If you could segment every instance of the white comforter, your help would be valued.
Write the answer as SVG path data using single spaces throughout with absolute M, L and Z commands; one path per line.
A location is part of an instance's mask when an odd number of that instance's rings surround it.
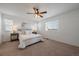
M 43 40 L 41 35 L 39 34 L 28 34 L 26 35 L 21 35 L 19 36 L 19 40 L 20 44 L 19 44 L 18 48 L 24 48 L 29 45 L 37 42 Z
M 38 37 L 42 37 L 41 36 L 40 34 L 28 34 L 24 35 L 20 35 L 19 38 L 21 40 L 25 40 L 34 38 Z

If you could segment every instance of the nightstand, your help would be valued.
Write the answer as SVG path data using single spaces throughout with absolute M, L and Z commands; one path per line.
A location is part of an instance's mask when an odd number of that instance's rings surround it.
M 19 40 L 19 33 L 11 33 L 10 35 L 11 41 Z

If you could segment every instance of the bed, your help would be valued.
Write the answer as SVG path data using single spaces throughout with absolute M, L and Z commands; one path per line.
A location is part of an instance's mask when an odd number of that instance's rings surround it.
M 41 35 L 39 34 L 29 34 L 23 35 L 22 33 L 19 37 L 19 44 L 18 48 L 24 48 L 29 45 L 33 44 L 40 41 L 43 41 L 43 39 Z

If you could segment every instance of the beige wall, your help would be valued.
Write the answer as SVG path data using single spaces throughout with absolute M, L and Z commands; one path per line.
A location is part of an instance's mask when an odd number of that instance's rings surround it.
M 1 23 L 1 12 L 0 15 L 0 44 L 1 42 L 1 26 L 2 28 Z
M 40 27 L 38 28 L 39 32 L 40 33 L 45 37 L 50 39 L 53 40 L 54 40 L 66 43 L 72 45 L 79 46 L 79 9 L 77 9 L 72 11 L 71 11 L 63 14 L 55 17 L 51 17 L 47 19 L 43 20 L 45 21 L 40 22 Z M 59 20 L 59 29 L 57 30 L 53 30 L 45 31 L 45 24 L 44 23 L 48 21 L 52 21 L 50 20 Z
M 9 41 L 10 41 L 10 33 L 12 32 L 9 32 L 5 31 L 5 27 L 4 22 L 5 19 L 7 19 L 11 20 L 9 19 L 13 20 L 14 24 L 19 26 L 18 27 L 18 28 L 22 28 L 21 27 L 22 22 L 30 23 L 26 21 L 23 21 L 23 19 L 20 19 L 14 16 L 9 15 L 5 14 L 2 14 L 2 42 Z
M 4 22 L 5 19 L 13 20 L 13 22 L 17 22 L 14 24 L 17 24 L 21 21 L 18 22 L 16 17 L 10 15 L 4 14 L 2 14 L 2 42 L 9 41 L 10 41 L 10 33 L 12 32 L 9 32 L 5 31 L 5 27 Z

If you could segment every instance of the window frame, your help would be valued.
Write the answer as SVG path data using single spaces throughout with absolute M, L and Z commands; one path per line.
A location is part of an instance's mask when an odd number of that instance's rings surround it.
M 52 21 L 47 21 L 47 22 L 45 22 L 45 29 L 47 32 L 48 30 L 58 30 L 59 29 L 59 20 L 52 20 Z M 54 27 L 52 27 L 54 23 Z M 56 24 L 55 23 L 56 23 Z M 49 25 L 48 25 L 49 24 Z M 49 26 L 49 27 L 48 26 Z M 56 27 L 55 27 L 56 26 Z
M 4 23 L 5 31 L 7 32 L 11 32 L 13 28 L 13 21 L 9 19 L 4 19 Z

